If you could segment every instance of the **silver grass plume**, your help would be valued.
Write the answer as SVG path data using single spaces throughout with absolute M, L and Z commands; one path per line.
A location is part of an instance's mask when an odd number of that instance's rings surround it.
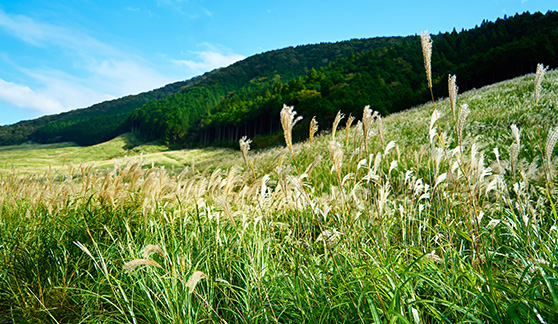
M 380 140 L 380 141 L 382 148 L 384 148 L 384 144 L 383 129 L 383 122 L 381 117 L 382 116 L 378 114 L 377 117 L 377 121 L 378 133 Z
M 371 110 L 369 105 L 366 105 L 364 108 L 362 120 L 362 124 L 364 143 L 364 147 L 367 152 L 367 144 L 368 136 L 375 118 L 378 114 L 378 113 Z
M 546 144 L 545 149 L 545 154 L 548 171 L 547 175 L 547 179 L 550 183 L 552 177 L 551 172 L 551 161 L 553 150 L 558 140 L 558 127 L 554 127 L 556 128 L 550 130 L 548 135 Z
M 249 167 L 252 171 L 252 172 L 255 177 L 255 170 L 254 165 L 251 160 L 250 162 L 247 155 L 249 150 L 250 150 L 250 143 L 253 141 L 249 139 L 248 140 L 247 136 L 243 136 L 239 141 L 240 150 L 241 150 L 243 158 L 247 167 Z
M 345 116 L 346 115 L 341 112 L 342 111 L 338 111 L 338 112 L 334 120 L 333 124 L 332 133 L 332 137 L 335 138 L 336 131 L 338 126 L 340 122 Z
M 448 89 L 451 108 L 454 120 L 455 120 L 456 103 L 457 101 L 458 88 L 456 84 L 456 75 L 448 75 Z
M 126 272 L 130 274 L 137 268 L 141 266 L 154 266 L 159 268 L 163 268 L 157 262 L 147 259 L 136 259 L 131 261 L 124 264 L 123 268 Z
M 515 140 L 510 147 L 510 162 L 512 170 L 513 173 L 515 169 L 518 161 L 518 158 L 520 150 L 520 131 L 516 125 L 512 124 L 510 127 L 512 131 L 512 134 Z
M 355 119 L 355 117 L 350 114 L 347 120 L 345 130 L 346 128 L 346 147 L 348 147 L 349 143 L 349 138 L 350 128 L 352 124 Z
M 190 293 L 194 292 L 196 286 L 200 280 L 204 278 L 208 280 L 208 276 L 202 272 L 200 271 L 195 271 L 195 272 L 191 274 L 186 284 L 187 287 L 188 285 L 189 291 Z
M 149 257 L 152 253 L 156 253 L 167 259 L 167 257 L 166 255 L 160 247 L 161 246 L 155 245 L 150 244 L 141 250 L 144 259 L 148 259 Z
M 463 104 L 460 108 L 458 116 L 457 130 L 457 134 L 460 147 L 462 144 L 462 136 L 463 128 L 465 124 L 465 121 L 470 111 L 467 104 Z
M 318 123 L 315 116 L 314 116 L 311 121 L 309 129 L 309 137 L 311 148 L 313 145 L 313 141 L 315 133 L 318 131 Z
M 546 71 L 548 70 L 548 67 L 546 67 L 542 64 L 540 62 L 537 66 L 535 80 L 535 91 L 534 93 L 535 105 L 537 105 L 540 97 L 541 88 L 542 80 Z
M 247 158 L 247 154 L 250 149 L 250 144 L 252 141 L 245 136 L 243 136 L 239 141 L 240 151 L 241 149 L 242 155 L 246 165 L 249 166 L 248 163 Z
M 424 62 L 426 73 L 429 88 L 432 88 L 432 80 L 431 67 L 432 45 L 432 41 L 429 32 L 426 30 L 421 33 L 420 39 L 421 37 L 421 43 L 424 60 Z
M 321 154 L 320 156 L 319 154 L 310 165 L 306 168 L 305 173 L 308 177 L 312 174 L 311 173 L 316 166 L 321 162 L 322 158 Z
M 333 163 L 334 169 L 337 175 L 340 185 L 341 183 L 341 170 L 343 158 L 343 151 L 340 144 L 337 141 L 333 140 L 331 141 L 330 141 L 328 146 L 330 153 L 331 158 Z
M 436 129 L 434 126 L 437 122 L 440 117 L 440 114 L 438 110 L 436 108 L 431 115 L 429 130 L 429 134 L 430 142 L 432 145 L 433 139 L 437 134 Z
M 303 118 L 300 116 L 295 118 L 297 112 L 292 109 L 295 107 L 291 106 L 284 105 L 280 113 L 282 127 L 284 132 L 284 136 L 286 144 L 292 156 L 294 159 L 294 155 L 292 143 L 292 130 L 295 124 Z

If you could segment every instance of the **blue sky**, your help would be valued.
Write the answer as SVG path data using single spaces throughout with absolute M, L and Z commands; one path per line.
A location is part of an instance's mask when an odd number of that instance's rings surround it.
M 441 0 L 408 1 L 404 0 L 347 0 L 339 1 L 319 0 L 284 0 L 280 1 L 254 0 L 243 1 L 205 0 L 7 0 L 0 3 L 0 125 L 83 107 L 102 101 L 157 88 L 174 81 L 184 80 L 255 54 L 290 46 L 381 36 L 402 36 L 418 34 L 425 29 L 433 33 L 473 28 L 485 19 L 493 21 L 500 17 L 517 13 L 558 10 L 558 0 L 477 0 L 463 1 Z

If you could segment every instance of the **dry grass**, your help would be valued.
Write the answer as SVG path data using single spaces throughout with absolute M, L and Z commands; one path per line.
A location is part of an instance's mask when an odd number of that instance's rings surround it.
M 63 321 L 62 308 L 77 322 L 83 318 L 103 322 L 110 314 L 116 322 L 341 322 L 405 321 L 412 322 L 553 322 L 556 318 L 557 246 L 558 242 L 554 152 L 557 136 L 558 73 L 549 71 L 542 80 L 532 75 L 436 102 L 380 119 L 369 107 L 364 107 L 363 120 L 346 129 L 344 146 L 331 134 L 316 136 L 312 142 L 293 144 L 289 134 L 297 120 L 293 107 L 285 107 L 281 114 L 287 146 L 249 154 L 249 138 L 240 139 L 241 152 L 214 150 L 152 153 L 175 160 L 182 169 L 159 166 L 140 157 L 113 160 L 110 168 L 84 165 L 31 174 L 12 172 L 0 175 L 0 256 L 5 266 L 0 267 L 2 311 L 8 309 L 28 321 Z M 56 304 L 54 292 L 68 294 L 65 303 Z M 531 97 L 539 82 L 542 95 L 535 104 Z M 339 113 L 334 129 L 344 117 Z M 457 121 L 453 116 L 458 98 Z

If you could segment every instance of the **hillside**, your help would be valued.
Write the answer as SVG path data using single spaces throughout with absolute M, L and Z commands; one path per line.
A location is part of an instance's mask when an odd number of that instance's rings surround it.
M 91 108 L 16 124 L 0 128 L 0 144 L 18 144 L 29 140 L 40 143 L 71 141 L 83 145 L 96 144 L 130 131 L 145 140 L 158 140 L 163 143 L 184 146 L 216 145 L 237 146 L 237 139 L 244 134 L 253 138 L 255 147 L 264 147 L 281 143 L 280 124 L 276 117 L 283 104 L 296 105 L 298 113 L 305 117 L 294 131 L 295 140 L 302 138 L 312 116 L 317 116 L 319 125 L 329 125 L 338 110 L 359 118 L 361 106 L 368 104 L 385 115 L 428 101 L 431 96 L 423 79 L 424 71 L 418 36 L 363 39 L 292 47 L 260 54 L 188 81 L 167 86 L 163 94 L 151 95 L 143 94 L 100 104 L 104 109 Z M 489 84 L 534 71 L 536 64 L 542 62 L 551 67 L 558 67 L 558 12 L 526 14 L 490 22 L 484 21 L 474 29 L 433 35 L 434 97 L 444 96 L 447 91 L 447 74 L 457 74 L 460 89 L 465 90 Z
M 361 119 L 363 105 L 369 105 L 384 116 L 430 100 L 430 93 L 424 78 L 424 64 L 421 58 L 420 37 L 407 37 L 399 44 L 373 51 L 363 52 L 338 61 L 318 70 L 310 71 L 306 76 L 287 83 L 278 82 L 271 88 L 245 93 L 240 93 L 225 99 L 210 113 L 203 117 L 199 140 L 206 144 L 216 141 L 232 141 L 244 134 L 254 138 L 256 145 L 261 144 L 258 135 L 276 133 L 282 128 L 276 117 L 283 104 L 295 105 L 299 114 L 305 118 L 293 135 L 298 138 L 304 138 L 311 119 L 315 116 L 319 125 L 330 125 L 338 110 Z M 558 13 L 549 13 L 545 16 L 540 14 L 530 15 L 526 14 L 494 22 L 483 22 L 480 27 L 467 31 L 446 33 L 433 36 L 433 51 L 432 56 L 434 97 L 447 96 L 448 74 L 458 75 L 457 84 L 462 91 L 482 86 L 534 71 L 536 64 L 542 62 L 555 68 L 558 63 Z M 262 138 L 263 147 L 270 136 Z
M 279 143 L 281 126 L 276 117 L 284 104 L 297 106 L 297 110 L 305 119 L 294 132 L 295 138 L 301 138 L 313 116 L 317 116 L 318 124 L 329 125 L 338 110 L 359 118 L 361 106 L 368 104 L 385 115 L 425 102 L 431 97 L 424 77 L 424 69 L 418 37 L 409 36 L 379 47 L 341 57 L 321 68 L 312 68 L 303 76 L 296 77 L 290 81 L 281 78 L 265 79 L 252 79 L 247 83 L 240 83 L 241 88 L 237 91 L 223 89 L 219 92 L 196 88 L 147 105 L 134 112 L 129 120 L 130 128 L 137 129 L 143 138 L 160 139 L 169 144 L 175 143 L 186 145 L 204 144 L 235 145 L 238 138 L 244 134 L 252 137 L 256 146 L 261 147 Z M 493 22 L 484 22 L 475 29 L 435 35 L 432 60 L 434 80 L 434 96 L 444 96 L 447 92 L 447 74 L 459 74 L 458 85 L 463 91 L 534 71 L 537 63 L 542 62 L 552 67 L 558 66 L 558 13 L 550 12 L 545 15 L 539 13 L 518 15 Z
M 215 70 L 189 80 L 174 83 L 155 90 L 97 104 L 91 107 L 17 123 L 13 125 L 0 127 L 0 145 L 9 145 L 20 144 L 29 140 L 39 143 L 68 142 L 75 142 L 81 145 L 90 145 L 103 142 L 123 133 L 138 129 L 126 121 L 133 111 L 144 106 L 141 111 L 152 111 L 163 114 L 160 108 L 175 106 L 179 103 L 181 111 L 188 110 L 187 117 L 192 112 L 203 112 L 211 108 L 228 94 L 234 92 L 254 80 L 265 83 L 266 79 L 280 78 L 286 82 L 296 77 L 304 75 L 310 68 L 319 68 L 351 53 L 364 51 L 400 42 L 398 37 L 357 40 L 328 44 L 311 45 L 286 48 L 256 55 L 228 67 Z M 151 139 L 161 139 L 162 134 L 151 135 L 140 125 L 141 131 Z M 186 116 L 180 119 L 183 125 L 190 127 Z M 165 130 L 169 138 L 177 135 L 168 134 L 170 130 Z M 156 116 L 156 120 L 167 117 Z

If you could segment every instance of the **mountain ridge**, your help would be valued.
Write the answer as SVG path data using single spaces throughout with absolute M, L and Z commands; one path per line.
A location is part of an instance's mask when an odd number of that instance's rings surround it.
M 89 107 L 0 127 L 0 145 L 19 144 L 29 140 L 41 143 L 72 141 L 82 145 L 96 144 L 132 130 L 147 140 L 160 140 L 165 143 L 192 146 L 237 141 L 243 130 L 254 137 L 279 131 L 278 124 L 271 124 L 269 129 L 258 130 L 254 125 L 276 114 L 283 104 L 296 105 L 298 111 L 310 118 L 310 113 L 321 113 L 323 122 L 338 110 L 349 113 L 366 102 L 385 114 L 407 108 L 428 100 L 420 50 L 417 36 L 398 36 L 357 39 L 328 43 L 293 46 L 257 54 L 223 68 L 219 68 L 188 80 L 175 82 L 154 90 L 99 103 Z M 459 87 L 467 89 L 532 72 L 536 63 L 542 62 L 552 67 L 558 66 L 558 13 L 550 11 L 545 14 L 519 14 L 492 22 L 484 21 L 474 29 L 433 34 L 434 54 L 435 95 L 445 95 L 444 84 L 448 73 L 457 74 Z

